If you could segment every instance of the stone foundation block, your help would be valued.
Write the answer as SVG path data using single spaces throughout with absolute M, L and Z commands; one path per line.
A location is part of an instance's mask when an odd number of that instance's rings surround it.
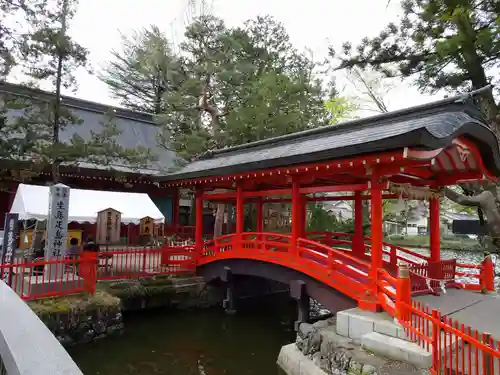
M 376 332 L 372 332 L 363 336 L 361 340 L 361 344 L 363 348 L 379 355 L 393 359 L 410 363 L 421 369 L 429 369 L 432 365 L 432 353 L 422 348 L 416 344 L 411 343 L 407 341 L 392 337 L 387 336 Z

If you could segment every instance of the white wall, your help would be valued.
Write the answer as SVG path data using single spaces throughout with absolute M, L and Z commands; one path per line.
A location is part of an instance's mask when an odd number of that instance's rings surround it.
M 407 235 L 414 236 L 414 235 L 418 235 L 418 227 L 425 228 L 425 232 L 427 229 L 428 221 L 427 217 L 421 217 L 419 218 L 408 219 L 407 224 Z M 404 235 L 404 230 L 403 233 Z

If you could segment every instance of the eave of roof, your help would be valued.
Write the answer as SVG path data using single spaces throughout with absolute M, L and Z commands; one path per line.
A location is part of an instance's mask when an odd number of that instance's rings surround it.
M 161 181 L 175 181 L 232 174 L 236 173 L 351 157 L 359 155 L 370 154 L 408 147 L 431 150 L 449 146 L 453 139 L 460 136 L 470 139 L 479 146 L 483 160 L 493 175 L 500 175 L 500 153 L 497 139 L 493 133 L 486 125 L 473 101 L 476 92 L 468 95 L 455 97 L 407 109 L 353 121 L 342 124 L 315 129 L 211 152 L 176 172 L 160 178 Z

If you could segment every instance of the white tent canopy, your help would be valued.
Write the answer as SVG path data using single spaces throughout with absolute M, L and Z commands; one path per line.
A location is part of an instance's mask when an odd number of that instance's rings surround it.
M 114 209 L 122 213 L 121 222 L 125 224 L 139 224 L 141 218 L 148 216 L 152 218 L 157 222 L 164 222 L 164 216 L 146 193 L 139 193 L 113 192 L 91 190 L 71 189 L 70 192 L 69 215 L 69 222 L 84 222 L 95 223 L 97 219 L 97 213 L 108 208 Z M 33 219 L 42 220 L 46 220 L 48 215 L 49 197 L 49 187 L 23 184 L 19 184 L 10 212 L 19 214 L 19 220 L 26 220 Z

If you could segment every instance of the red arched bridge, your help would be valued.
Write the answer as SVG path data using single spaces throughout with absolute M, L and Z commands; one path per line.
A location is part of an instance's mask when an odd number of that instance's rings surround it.
M 391 315 L 395 315 L 398 284 L 398 264 L 403 263 L 408 265 L 411 285 L 410 295 L 433 294 L 439 295 L 443 288 L 454 288 L 480 291 L 493 288 L 493 266 L 488 257 L 482 265 L 458 264 L 456 260 L 432 261 L 428 255 L 383 242 L 383 266 L 374 273 L 371 269 L 371 246 L 369 238 L 364 238 L 363 252 L 353 251 L 353 234 L 346 233 L 314 232 L 307 233 L 305 238 L 298 238 L 294 247 L 292 235 L 260 232 L 245 232 L 240 234 L 228 234 L 205 242 L 201 253 L 196 254 L 194 248 L 189 246 L 185 254 L 191 260 L 195 255 L 198 272 L 208 280 L 221 277 L 224 269 L 228 267 L 235 273 L 262 277 L 286 283 L 299 279 L 305 281 L 309 295 L 331 310 L 336 309 L 335 300 L 331 298 L 331 293 L 339 292 L 353 300 L 362 308 L 376 311 L 380 306 Z

